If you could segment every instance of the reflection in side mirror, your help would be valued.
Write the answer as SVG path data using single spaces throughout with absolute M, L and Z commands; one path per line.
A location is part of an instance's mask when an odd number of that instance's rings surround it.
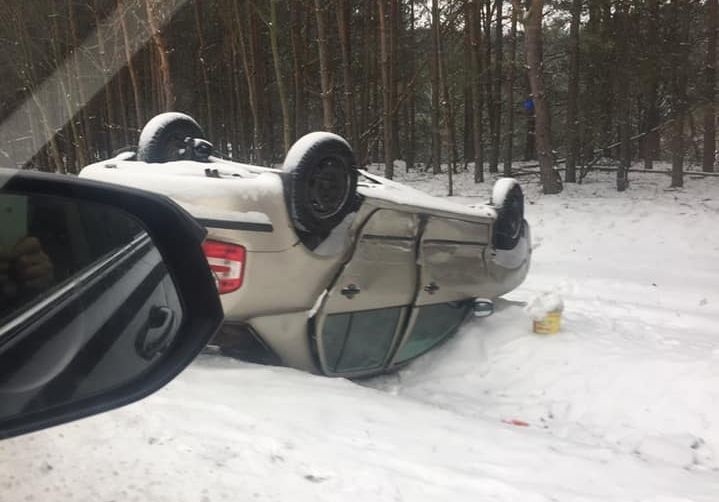
M 494 310 L 494 305 L 491 300 L 481 299 L 475 299 L 473 306 L 473 312 L 474 316 L 479 318 L 483 317 L 487 317 L 493 314 Z
M 123 210 L 107 205 L 55 196 L 17 193 L 0 193 L 0 350 L 0 425 L 7 421 L 17 422 L 62 407 L 71 409 L 75 403 L 130 385 L 162 361 L 164 353 L 170 349 L 183 319 L 183 308 L 177 290 L 160 253 L 141 223 Z

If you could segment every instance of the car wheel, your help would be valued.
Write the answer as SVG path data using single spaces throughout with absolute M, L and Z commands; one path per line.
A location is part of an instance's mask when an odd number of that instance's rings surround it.
M 137 159 L 149 163 L 160 163 L 177 160 L 193 159 L 192 144 L 188 139 L 201 139 L 205 137 L 201 128 L 193 118 L 185 114 L 175 112 L 161 113 L 154 117 L 146 124 L 141 133 L 138 145 Z
M 493 188 L 491 204 L 494 205 L 497 215 L 494 226 L 493 240 L 494 248 L 502 250 L 511 250 L 516 246 L 523 232 L 524 214 L 524 198 L 522 190 L 517 181 L 511 178 L 502 178 L 496 182 Z
M 322 235 L 328 233 L 357 207 L 357 169 L 354 154 L 348 143 L 341 137 L 330 133 L 317 132 L 308 134 L 301 138 L 292 146 L 285 159 L 283 170 L 287 173 L 285 187 L 289 212 L 295 225 L 299 230 Z

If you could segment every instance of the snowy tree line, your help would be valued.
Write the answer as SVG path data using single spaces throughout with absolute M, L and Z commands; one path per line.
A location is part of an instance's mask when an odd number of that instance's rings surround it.
M 362 0 L 8 0 L 0 3 L 0 113 L 11 126 L 0 132 L 0 158 L 17 166 L 70 173 L 123 147 L 135 144 L 143 124 L 156 113 L 179 109 L 196 117 L 217 149 L 237 160 L 265 164 L 280 161 L 291 143 L 306 132 L 323 128 L 348 137 L 362 163 L 383 162 L 390 178 L 397 158 L 405 161 L 406 169 L 427 169 L 436 173 L 473 168 L 476 182 L 484 181 L 485 172 L 512 175 L 512 161 L 537 159 L 545 192 L 561 191 L 561 182 L 580 181 L 587 171 L 609 161 L 617 170 L 617 189 L 626 189 L 628 167 L 640 159 L 649 171 L 659 159 L 673 162 L 672 186 L 681 186 L 686 163 L 699 164 L 705 172 L 715 170 L 717 0 Z

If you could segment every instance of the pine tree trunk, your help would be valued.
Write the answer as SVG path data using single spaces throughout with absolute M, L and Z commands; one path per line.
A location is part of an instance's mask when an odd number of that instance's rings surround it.
M 492 164 L 495 155 L 493 151 L 494 143 L 496 121 L 494 116 L 496 109 L 494 101 L 494 71 L 492 63 L 492 35 L 491 31 L 492 21 L 492 0 L 484 0 L 484 11 L 482 19 L 484 27 L 483 47 L 484 49 L 484 61 L 482 66 L 484 75 L 484 90 L 488 124 L 489 128 L 488 135 L 489 137 L 487 153 L 488 169 L 490 173 L 497 172 L 497 166 Z
M 616 12 L 618 32 L 616 38 L 619 71 L 621 75 L 619 80 L 621 88 L 617 88 L 617 118 L 619 122 L 619 136 L 620 144 L 619 167 L 616 173 L 616 185 L 617 191 L 625 191 L 629 184 L 628 173 L 631 163 L 631 112 L 632 90 L 632 78 L 630 65 L 631 59 L 629 40 L 631 25 L 629 21 L 629 5 L 625 2 L 620 2 L 616 8 Z
M 283 128 L 283 138 L 284 154 L 288 152 L 292 143 L 292 138 L 291 121 L 288 101 L 281 69 L 281 61 L 279 53 L 278 36 L 278 27 L 277 6 L 278 0 L 271 0 L 270 4 L 271 14 L 270 32 L 273 63 L 282 116 Z
M 74 79 L 77 86 L 77 91 L 76 114 L 78 122 L 78 131 L 80 135 L 78 139 L 78 146 L 81 157 L 81 166 L 84 166 L 85 160 L 91 151 L 88 135 L 87 112 L 87 108 L 89 104 L 89 100 L 85 90 L 84 79 L 80 69 L 80 54 L 75 53 L 71 56 L 73 60 Z M 75 8 L 72 2 L 68 0 L 68 14 L 72 44 L 75 49 L 80 48 L 81 42 L 79 38 Z
M 239 2 L 233 2 L 235 21 L 238 30 L 237 35 L 239 46 L 239 52 L 248 88 L 248 92 L 249 104 L 252 117 L 252 140 L 254 157 L 250 157 L 249 160 L 261 164 L 263 160 L 262 123 L 259 114 L 259 102 L 257 84 L 255 73 L 255 58 L 251 50 L 253 46 L 245 41 L 245 37 L 248 30 L 244 19 L 251 14 L 251 7 L 247 1 L 245 4 L 245 15 L 240 14 Z
M 294 137 L 296 138 L 305 134 L 308 128 L 307 123 L 308 114 L 307 112 L 304 79 L 304 49 L 305 43 L 302 34 L 301 28 L 304 23 L 304 14 L 302 10 L 304 3 L 300 0 L 290 0 L 291 16 L 291 24 L 290 29 L 293 65 L 294 107 Z
M 440 84 L 439 44 L 438 35 L 440 30 L 439 9 L 438 0 L 432 0 L 431 21 L 431 54 L 430 58 L 431 88 L 431 125 L 432 131 L 431 135 L 432 139 L 432 164 L 433 174 L 439 174 L 441 171 L 441 167 L 440 98 L 441 91 Z
M 197 56 L 200 62 L 200 65 L 205 96 L 205 109 L 206 113 L 205 122 L 205 131 L 209 137 L 214 138 L 212 106 L 212 94 L 210 84 L 210 75 L 207 60 L 208 55 L 206 49 L 205 37 L 203 32 L 201 12 L 199 2 L 193 2 L 194 8 L 195 27 L 198 43 Z
M 359 109 L 359 135 L 360 141 L 356 148 L 358 149 L 358 161 L 361 166 L 366 165 L 369 161 L 370 156 L 369 147 L 369 113 L 371 105 L 375 57 L 373 57 L 374 26 L 373 19 L 375 9 L 373 2 L 368 2 L 363 3 L 362 18 L 362 65 L 365 70 L 361 79 L 361 85 Z
M 391 54 L 392 21 L 389 8 L 385 0 L 377 0 L 380 34 L 381 69 L 383 90 L 383 122 L 385 177 L 392 179 L 394 172 L 393 166 L 394 162 L 394 136 L 392 130 L 393 95 L 392 91 L 393 83 L 392 75 Z
M 133 60 L 133 55 L 131 50 L 126 18 L 126 15 L 120 15 L 120 23 L 123 39 L 123 47 L 125 55 L 127 69 L 130 76 L 130 80 L 133 94 L 133 100 L 136 122 L 135 126 L 139 129 L 144 123 L 144 118 L 142 108 L 142 100 L 141 96 L 139 78 L 137 70 Z M 125 0 L 117 0 L 117 9 L 125 9 Z
M 112 76 L 108 67 L 107 52 L 104 38 L 98 35 L 97 39 L 99 58 L 99 62 L 103 76 L 103 81 L 108 82 L 102 92 L 104 96 L 105 108 L 105 121 L 103 128 L 107 139 L 106 144 L 107 154 L 110 154 L 117 145 L 116 134 L 114 131 L 115 125 L 115 103 L 112 96 L 110 83 Z M 99 26 L 101 22 L 99 15 L 98 4 L 97 0 L 93 0 L 94 13 L 96 26 Z
M 453 196 L 453 175 L 457 170 L 456 131 L 454 121 L 454 117 L 452 100 L 449 91 L 448 74 L 447 63 L 443 46 L 443 42 L 440 31 L 437 35 L 439 54 L 438 60 L 439 64 L 440 85 L 442 90 L 442 97 L 444 117 L 444 127 L 447 136 L 448 163 L 448 195 Z M 438 22 L 437 26 L 438 32 L 440 24 Z
M 472 71 L 473 77 L 472 81 L 474 98 L 472 110 L 474 127 L 473 133 L 474 155 L 474 182 L 479 183 L 484 181 L 484 158 L 483 135 L 483 123 L 482 119 L 483 111 L 483 103 L 482 82 L 481 78 L 483 66 L 482 63 L 483 59 L 481 47 L 482 39 L 481 24 L 481 5 L 479 0 L 471 0 L 467 7 L 467 17 L 466 21 L 470 26 L 471 33 L 472 63 Z
M 58 92 L 59 97 L 65 110 L 65 115 L 70 131 L 72 137 L 69 143 L 73 150 L 72 157 L 68 157 L 65 169 L 72 173 L 76 172 L 78 167 L 76 164 L 77 152 L 79 149 L 78 141 L 80 136 L 74 117 L 72 101 L 73 97 L 69 90 L 71 75 L 66 74 L 58 76 L 57 81 L 59 87 Z M 62 63 L 63 57 L 60 51 L 59 44 L 61 38 L 58 23 L 59 16 L 53 7 L 52 15 L 51 46 L 53 54 L 53 65 L 58 69 Z M 84 164 L 84 156 L 79 159 Z M 60 121 L 57 125 L 61 125 Z
M 395 158 L 400 158 L 400 150 L 401 146 L 400 135 L 400 123 L 398 109 L 397 111 L 399 90 L 401 82 L 397 65 L 397 59 L 399 48 L 399 37 L 401 21 L 399 10 L 399 0 L 389 0 L 391 33 L 390 40 L 390 55 L 391 101 L 393 106 L 392 117 L 392 125 L 391 132 L 393 136 L 392 142 L 393 146 L 393 153 Z
M 161 102 L 161 107 L 163 111 L 170 111 L 174 109 L 175 103 L 175 97 L 171 74 L 169 55 L 170 50 L 164 33 L 161 27 L 161 21 L 158 17 L 158 10 L 162 8 L 159 3 L 163 0 L 145 0 L 148 24 L 151 32 L 151 38 L 159 60 L 159 71 L 162 101 Z
M 494 125 L 492 133 L 492 146 L 491 150 L 492 154 L 489 167 L 490 172 L 496 173 L 498 170 L 501 148 L 501 125 L 502 103 L 503 60 L 503 30 L 502 26 L 503 4 L 503 0 L 495 0 L 495 7 L 496 24 L 495 29 L 495 45 L 494 49 L 495 53 L 494 68 L 494 86 L 492 96 L 493 115 Z
M 411 86 L 408 90 L 409 94 L 408 101 L 408 124 L 407 129 L 408 141 L 408 150 L 406 156 L 406 170 L 414 169 L 416 158 L 416 91 L 415 86 Z M 415 0 L 409 0 L 409 7 L 410 11 L 409 44 L 410 50 L 407 56 L 409 60 L 409 74 L 413 76 L 416 70 L 415 52 L 414 47 L 416 46 L 415 25 Z
M 582 0 L 572 0 L 572 4 L 570 34 L 569 75 L 567 106 L 566 133 L 567 140 L 566 151 L 566 168 L 565 181 L 574 183 L 576 180 L 576 169 L 579 153 L 579 126 L 578 115 L 579 81 L 580 21 L 581 20 Z
M 351 6 L 348 0 L 338 0 L 336 10 L 338 31 L 340 43 L 343 78 L 344 94 L 344 115 L 345 119 L 344 132 L 350 140 L 353 147 L 355 148 L 359 145 L 359 140 L 357 135 L 354 93 L 354 84 L 352 76 L 351 28 Z
M 553 167 L 553 158 L 551 144 L 550 117 L 549 105 L 546 97 L 543 72 L 542 49 L 542 30 L 543 0 L 531 0 L 531 5 L 526 16 L 525 36 L 528 71 L 535 111 L 536 121 L 536 139 L 543 190 L 544 194 L 556 194 L 562 191 L 561 179 Z
M 524 81 L 527 98 L 524 103 L 525 117 L 525 140 L 523 161 L 527 161 L 532 160 L 537 158 L 536 153 L 536 123 L 534 103 L 532 96 L 531 86 L 528 73 L 524 72 Z M 526 43 L 526 34 L 525 36 L 525 45 Z
M 653 169 L 653 164 L 658 151 L 659 143 L 659 132 L 654 129 L 659 125 L 658 98 L 658 84 L 659 46 L 658 27 L 660 22 L 659 15 L 659 5 L 658 0 L 648 0 L 647 13 L 649 18 L 647 22 L 648 38 L 648 59 L 647 94 L 646 98 L 647 106 L 645 126 L 646 135 L 642 141 L 642 146 L 645 169 Z
M 471 1 L 465 0 L 463 6 L 465 18 L 463 33 L 463 89 L 464 107 L 463 148 L 465 169 L 475 156 L 473 139 L 474 135 L 473 110 L 474 107 L 473 84 L 474 75 L 473 64 L 471 15 L 470 10 L 472 7 Z
M 321 90 L 323 117 L 323 128 L 327 131 L 334 131 L 334 104 L 330 60 L 327 36 L 326 21 L 326 13 L 327 3 L 323 0 L 314 0 L 317 26 L 319 60 L 320 66 Z
M 507 121 L 504 165 L 504 177 L 512 177 L 513 146 L 514 148 L 514 115 L 515 111 L 514 96 L 514 90 L 516 74 L 517 34 L 518 10 L 512 5 L 510 36 L 510 61 L 506 85 L 507 117 Z
M 716 73 L 717 43 L 717 30 L 719 26 L 719 0 L 707 0 L 706 28 L 707 34 L 707 49 L 705 63 L 705 93 L 703 157 L 702 168 L 704 172 L 714 172 L 716 145 L 716 123 L 715 90 L 717 78 Z
M 672 164 L 671 187 L 683 187 L 683 166 L 685 151 L 685 143 L 684 134 L 687 110 L 687 75 L 688 55 L 689 15 L 685 12 L 686 6 L 682 0 L 672 0 L 671 4 L 674 35 L 674 53 L 672 87 L 673 130 L 672 145 Z

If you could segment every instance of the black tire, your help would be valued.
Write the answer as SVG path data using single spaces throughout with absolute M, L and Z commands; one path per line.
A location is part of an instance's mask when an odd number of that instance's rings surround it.
M 283 168 L 286 173 L 285 189 L 288 208 L 295 227 L 299 230 L 322 236 L 327 234 L 350 213 L 355 210 L 358 204 L 357 185 L 357 165 L 352 149 L 344 139 L 334 134 L 320 132 L 307 134 L 296 142 L 287 154 Z
M 150 120 L 142 130 L 138 144 L 137 159 L 144 162 L 153 163 L 161 163 L 192 158 L 192 154 L 186 142 L 186 138 L 204 139 L 204 134 L 201 128 L 193 118 L 185 114 L 174 112 L 158 114 Z
M 522 236 L 524 225 L 524 198 L 522 190 L 519 184 L 514 180 L 502 180 L 502 184 L 498 181 L 493 191 L 492 198 L 492 202 L 496 207 L 497 217 L 494 224 L 493 244 L 496 249 L 503 250 L 511 250 L 516 246 Z

